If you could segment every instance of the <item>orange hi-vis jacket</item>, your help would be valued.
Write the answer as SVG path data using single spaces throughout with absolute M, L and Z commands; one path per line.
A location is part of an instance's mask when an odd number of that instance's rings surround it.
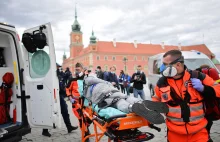
M 200 79 L 205 87 L 204 86 L 204 91 L 203 93 L 199 93 L 196 89 L 193 88 L 190 82 L 190 78 L 191 76 L 190 72 L 186 69 L 184 75 L 181 79 L 175 80 L 172 78 L 166 78 L 164 77 L 160 78 L 155 89 L 155 94 L 152 99 L 154 101 L 159 101 L 164 102 L 168 105 L 169 109 L 169 111 L 166 115 L 166 123 L 169 131 L 172 131 L 176 133 L 183 134 L 192 134 L 196 133 L 206 127 L 207 123 L 207 121 L 204 116 L 205 116 L 205 108 L 203 104 L 203 96 L 206 95 L 215 95 L 220 98 L 220 84 L 218 84 L 211 78 L 202 73 L 199 73 Z
M 80 80 L 76 78 L 72 78 L 74 79 L 71 79 L 66 87 L 66 93 L 68 97 L 71 96 L 77 101 L 79 98 L 79 97 L 83 95 L 83 80 Z

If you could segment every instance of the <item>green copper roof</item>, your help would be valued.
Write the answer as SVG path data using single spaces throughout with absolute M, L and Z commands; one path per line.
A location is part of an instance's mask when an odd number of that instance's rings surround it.
M 80 33 L 81 26 L 78 21 L 77 18 L 77 10 L 75 5 L 75 18 L 74 22 L 72 26 L 72 31 L 79 31 Z
M 96 43 L 96 37 L 94 35 L 94 31 L 92 29 L 92 34 L 90 38 L 90 43 Z

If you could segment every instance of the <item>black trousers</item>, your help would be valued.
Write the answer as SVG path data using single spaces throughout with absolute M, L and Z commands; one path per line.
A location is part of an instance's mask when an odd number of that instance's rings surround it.
M 65 100 L 64 101 L 64 96 L 60 94 L 59 97 L 60 95 L 60 101 L 61 113 L 65 124 L 67 128 L 70 126 L 71 126 L 71 124 L 68 111 L 68 107 Z

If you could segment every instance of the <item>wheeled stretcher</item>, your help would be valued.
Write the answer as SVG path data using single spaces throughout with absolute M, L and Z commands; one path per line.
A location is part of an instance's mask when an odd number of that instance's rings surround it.
M 128 142 L 133 142 L 146 141 L 150 140 L 154 138 L 154 134 L 147 132 L 142 132 L 137 129 L 141 127 L 147 126 L 154 129 L 160 132 L 160 128 L 157 127 L 152 124 L 151 124 L 145 119 L 133 113 L 130 113 L 126 114 L 122 112 L 121 114 L 110 116 L 106 113 L 109 117 L 105 117 L 105 115 L 99 113 L 100 111 L 89 100 L 82 96 L 81 96 L 78 102 L 75 104 L 79 115 L 79 120 L 81 131 L 82 138 L 82 142 L 88 142 L 89 138 L 93 137 L 95 138 L 95 142 L 99 142 L 102 138 L 104 135 L 108 137 L 108 141 L 121 142 L 123 141 Z M 90 133 L 89 128 L 88 128 L 90 124 L 93 124 L 94 129 L 94 133 Z M 113 109 L 115 108 L 111 108 L 109 109 Z M 84 102 L 86 101 L 87 103 Z

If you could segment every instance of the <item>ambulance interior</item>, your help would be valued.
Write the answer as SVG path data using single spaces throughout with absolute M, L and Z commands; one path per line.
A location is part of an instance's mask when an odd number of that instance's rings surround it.
M 2 110 L 6 107 L 4 105 L 5 101 L 3 96 L 1 95 L 4 95 L 4 92 L 2 88 L 3 79 L 2 78 L 7 72 L 12 73 L 14 77 L 14 81 L 12 84 L 12 92 L 13 92 L 10 100 L 13 101 L 10 103 L 9 112 L 10 118 L 8 121 L 0 123 L 0 135 L 8 132 L 13 129 L 14 131 L 16 126 L 18 128 L 22 121 L 21 120 L 21 99 L 17 99 L 17 96 L 20 96 L 20 87 L 17 63 L 17 59 L 15 47 L 15 43 L 14 38 L 18 38 L 16 37 L 12 38 L 14 37 L 10 34 L 2 31 L 0 31 L 0 86 L 1 84 L 0 93 L 0 116 L 1 122 L 6 113 Z

